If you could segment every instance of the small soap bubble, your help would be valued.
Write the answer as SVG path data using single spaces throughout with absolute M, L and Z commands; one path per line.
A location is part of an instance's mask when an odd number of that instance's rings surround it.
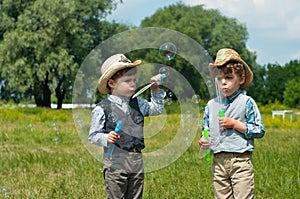
M 210 80 L 209 79 L 206 83 L 206 84 L 208 87 L 212 87 L 213 85 L 212 81 Z
M 52 139 L 52 141 L 55 145 L 59 145 L 60 144 L 59 139 L 55 137 L 55 138 Z
M 163 75 L 164 74 L 167 78 L 169 75 L 169 68 L 165 66 L 161 67 L 159 70 L 159 74 Z
M 193 94 L 192 101 L 197 104 L 200 102 L 200 96 L 195 94 L 194 96 Z
M 170 98 L 166 98 L 164 102 L 165 104 L 170 105 L 172 104 L 172 100 Z
M 164 43 L 160 46 L 159 51 L 159 55 L 162 59 L 170 61 L 171 60 L 175 58 L 176 57 L 177 49 L 175 45 L 171 42 L 167 42 L 165 43 Z
M 170 90 L 167 94 L 168 97 L 171 98 L 173 97 L 173 94 Z
M 108 120 L 112 122 L 116 122 L 117 120 L 117 116 L 112 112 L 108 114 Z

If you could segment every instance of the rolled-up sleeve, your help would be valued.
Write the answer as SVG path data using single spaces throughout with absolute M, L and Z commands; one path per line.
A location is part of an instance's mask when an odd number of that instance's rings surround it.
M 265 134 L 264 123 L 263 123 L 261 115 L 257 105 L 253 99 L 251 98 L 247 101 L 246 108 L 246 115 L 247 121 L 245 124 L 245 130 L 246 128 L 245 137 L 248 139 L 258 138 L 262 138 L 264 135 Z
M 93 110 L 92 113 L 91 123 L 88 137 L 89 141 L 93 144 L 106 147 L 107 146 L 107 142 L 108 134 L 105 134 L 103 130 L 104 129 L 105 119 L 105 115 L 103 110 L 100 106 L 96 106 Z

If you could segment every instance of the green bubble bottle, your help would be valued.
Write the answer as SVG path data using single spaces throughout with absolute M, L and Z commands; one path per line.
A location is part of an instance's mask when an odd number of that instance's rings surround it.
M 204 152 L 206 153 L 205 156 L 205 160 L 206 162 L 210 162 L 211 160 L 211 158 L 210 149 L 208 149 Z M 204 139 L 207 141 L 210 141 L 208 133 L 208 127 L 205 127 L 203 137 L 204 135 Z
M 219 111 L 219 118 L 224 118 L 225 117 L 225 113 L 223 109 L 222 109 L 220 110 Z M 221 128 L 221 134 L 223 135 L 225 131 L 223 130 L 225 129 Z

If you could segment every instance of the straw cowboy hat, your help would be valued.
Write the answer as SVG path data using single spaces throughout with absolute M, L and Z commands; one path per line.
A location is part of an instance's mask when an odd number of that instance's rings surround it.
M 103 64 L 101 68 L 101 76 L 98 82 L 98 88 L 101 94 L 107 94 L 111 91 L 110 90 L 107 86 L 107 83 L 110 78 L 117 72 L 122 69 L 127 68 L 131 68 L 137 66 L 141 64 L 141 60 L 137 60 L 132 63 L 125 55 L 121 54 L 115 54 L 107 59 Z
M 250 68 L 247 63 L 243 60 L 235 50 L 227 48 L 222 48 L 224 49 L 220 49 L 217 53 L 216 58 L 214 63 L 209 64 L 211 72 L 212 72 L 215 67 L 220 67 L 228 63 L 229 62 L 238 62 L 242 64 L 243 64 L 245 71 L 245 81 L 241 86 L 241 90 L 245 90 L 248 86 L 249 87 L 253 79 L 253 74 Z

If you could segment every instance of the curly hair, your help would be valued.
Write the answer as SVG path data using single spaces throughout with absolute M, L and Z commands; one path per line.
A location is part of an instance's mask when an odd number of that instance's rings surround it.
M 245 75 L 245 70 L 244 65 L 239 62 L 228 62 L 228 63 L 218 68 L 220 73 L 226 74 L 230 74 L 234 71 L 237 75 L 242 76 L 244 73 Z

